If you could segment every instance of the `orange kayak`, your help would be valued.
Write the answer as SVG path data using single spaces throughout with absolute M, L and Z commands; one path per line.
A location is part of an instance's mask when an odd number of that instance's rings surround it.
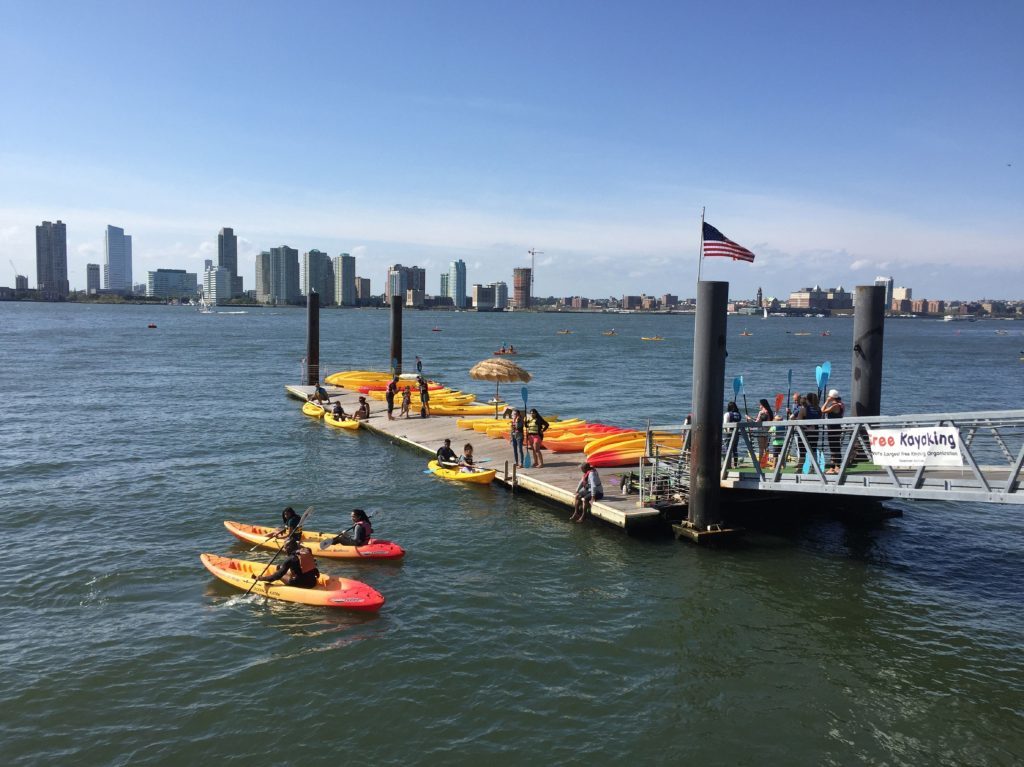
M 368 585 L 359 581 L 320 574 L 316 587 L 308 588 L 287 586 L 278 581 L 268 583 L 254 580 L 254 576 L 259 576 L 265 569 L 269 573 L 273 573 L 273 566 L 268 569 L 266 563 L 225 557 L 204 552 L 200 557 L 202 563 L 215 577 L 243 591 L 251 589 L 251 593 L 279 600 L 315 606 L 364 611 L 377 611 L 385 602 L 384 596 Z
M 306 530 L 301 532 L 301 542 L 311 549 L 315 557 L 338 559 L 392 559 L 404 557 L 405 551 L 401 546 L 390 541 L 371 538 L 366 545 L 357 547 L 337 544 L 321 549 L 320 542 L 334 538 L 336 534 Z M 253 525 L 227 520 L 223 524 L 229 532 L 241 540 L 275 551 L 281 548 L 284 539 L 273 537 L 280 528 Z

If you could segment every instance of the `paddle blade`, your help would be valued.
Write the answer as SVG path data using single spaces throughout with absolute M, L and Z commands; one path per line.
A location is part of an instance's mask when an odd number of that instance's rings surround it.
M 531 469 L 532 463 L 530 453 L 528 449 L 527 450 L 524 445 L 523 452 L 523 468 Z
M 822 380 L 823 369 L 821 365 L 817 365 L 815 371 L 815 377 L 817 386 L 819 389 L 823 386 L 821 382 Z
M 788 385 L 791 390 L 792 387 L 793 370 L 789 369 L 788 374 Z
M 810 474 L 811 463 L 812 457 L 809 451 L 805 457 L 805 460 L 802 467 L 802 474 Z
M 521 395 L 525 409 L 527 407 L 528 397 L 528 390 L 526 386 L 521 387 Z
M 775 412 L 777 413 L 781 410 L 784 400 L 784 396 L 781 392 L 776 394 L 775 401 Z
M 734 400 L 739 397 L 739 393 L 742 387 L 742 376 L 738 376 L 733 379 Z

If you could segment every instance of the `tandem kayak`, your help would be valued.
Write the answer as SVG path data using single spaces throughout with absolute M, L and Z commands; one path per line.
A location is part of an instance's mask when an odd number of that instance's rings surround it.
M 344 419 L 338 418 L 329 413 L 325 413 L 324 417 L 324 422 L 328 425 L 339 428 L 351 430 L 355 430 L 359 428 L 360 421 L 353 418 L 346 418 Z
M 465 482 L 485 484 L 489 483 L 493 480 L 497 473 L 495 469 L 470 471 L 463 471 L 458 468 L 449 468 L 441 467 L 435 460 L 428 463 L 428 469 L 438 476 L 444 479 Z
M 394 559 L 404 557 L 405 551 L 401 546 L 390 541 L 372 538 L 366 545 L 357 547 L 337 544 L 324 548 L 320 548 L 320 542 L 334 538 L 335 534 L 331 533 L 303 530 L 301 534 L 301 542 L 309 547 L 316 557 L 336 559 Z M 241 540 L 275 551 L 280 549 L 283 539 L 271 537 L 281 529 L 271 527 L 248 524 L 227 520 L 222 522 L 227 530 Z
M 325 607 L 364 611 L 377 611 L 385 602 L 384 596 L 368 585 L 359 581 L 321 574 L 314 588 L 302 588 L 283 585 L 279 581 L 270 583 L 254 581 L 254 576 L 260 575 L 267 567 L 267 563 L 225 557 L 204 552 L 200 557 L 202 563 L 213 575 L 226 583 L 244 591 L 251 589 L 251 593 L 288 602 Z

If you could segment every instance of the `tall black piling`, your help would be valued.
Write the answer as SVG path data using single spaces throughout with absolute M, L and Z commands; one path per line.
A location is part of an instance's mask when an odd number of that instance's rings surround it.
M 880 415 L 885 303 L 885 287 L 872 285 L 855 287 L 855 307 L 850 401 L 853 410 L 847 415 L 860 417 Z
M 391 300 L 390 349 L 391 371 L 393 375 L 400 375 L 402 371 L 402 312 L 404 297 L 392 295 Z
M 709 533 L 731 532 L 722 529 L 722 517 L 719 509 L 724 385 L 726 349 L 728 282 L 700 281 L 698 287 L 693 349 L 693 415 L 690 434 L 690 481 L 687 523 L 675 527 L 677 535 L 697 540 Z
M 307 297 L 307 341 L 306 364 L 306 385 L 317 385 L 320 381 L 319 348 L 319 294 L 311 289 Z

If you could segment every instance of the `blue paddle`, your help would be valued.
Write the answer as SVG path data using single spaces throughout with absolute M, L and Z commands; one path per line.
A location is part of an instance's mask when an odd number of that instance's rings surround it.
M 786 405 L 788 410 L 791 406 L 792 398 L 791 400 L 793 370 L 789 368 L 788 375 L 788 388 Z
M 523 454 L 522 458 L 523 464 L 523 468 L 529 469 L 532 465 L 530 451 L 524 443 L 521 448 Z M 521 387 L 521 394 L 524 406 L 524 412 L 526 412 L 528 399 L 528 390 L 526 386 Z

